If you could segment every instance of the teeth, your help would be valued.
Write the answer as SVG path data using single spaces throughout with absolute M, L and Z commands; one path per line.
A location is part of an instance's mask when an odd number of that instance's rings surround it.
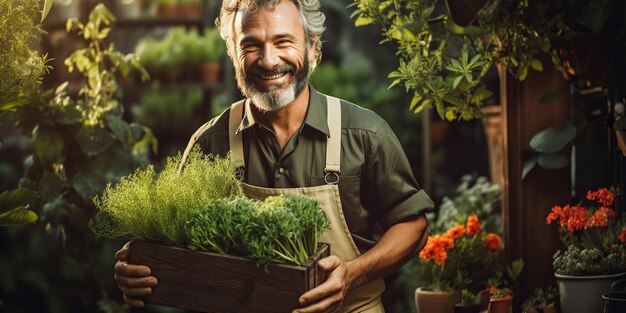
M 277 79 L 285 75 L 287 73 L 283 73 L 279 74 L 271 76 L 262 76 L 260 77 L 264 80 L 272 80 Z

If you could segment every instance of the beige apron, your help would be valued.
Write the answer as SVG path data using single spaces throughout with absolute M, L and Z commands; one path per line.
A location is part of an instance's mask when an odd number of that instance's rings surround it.
M 263 199 L 269 196 L 292 194 L 302 194 L 316 199 L 330 222 L 330 228 L 321 234 L 320 241 L 329 244 L 331 253 L 344 261 L 351 260 L 359 256 L 360 252 L 354 242 L 345 220 L 340 199 L 337 183 L 340 178 L 341 124 L 341 109 L 339 99 L 327 96 L 328 110 L 328 123 L 330 134 L 327 144 L 326 161 L 326 185 L 312 187 L 294 188 L 263 188 L 242 183 L 243 192 L 250 198 Z M 368 282 L 350 291 L 346 296 L 342 306 L 338 313 L 385 313 L 380 297 L 386 287 L 382 279 L 377 279 Z M 240 101 L 232 105 L 230 110 L 229 131 L 230 148 L 233 160 L 241 166 L 245 166 L 244 161 L 242 133 L 237 131 L 243 117 L 244 101 Z M 192 138 L 186 150 L 190 150 L 195 142 L 195 138 L 201 134 L 199 130 Z M 190 152 L 185 151 L 183 163 L 186 155 Z

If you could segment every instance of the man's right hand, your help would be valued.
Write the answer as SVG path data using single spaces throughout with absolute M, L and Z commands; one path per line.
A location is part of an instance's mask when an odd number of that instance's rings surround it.
M 129 256 L 129 243 L 127 243 L 114 255 L 117 262 L 114 268 L 115 271 L 114 278 L 123 294 L 125 303 L 135 307 L 144 307 L 144 302 L 137 297 L 140 297 L 150 295 L 153 287 L 157 285 L 157 280 L 155 276 L 150 276 L 151 272 L 150 268 L 146 266 L 128 264 Z

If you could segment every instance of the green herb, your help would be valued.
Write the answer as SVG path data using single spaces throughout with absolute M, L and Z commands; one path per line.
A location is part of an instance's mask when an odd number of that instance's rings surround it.
M 28 102 L 28 96 L 38 90 L 43 74 L 48 72 L 51 66 L 45 65 L 48 61 L 47 55 L 39 53 L 36 49 L 32 49 L 33 45 L 37 43 L 44 32 L 39 21 L 40 14 L 42 21 L 46 12 L 42 15 L 39 5 L 40 1 L 36 0 L 24 0 L 19 2 L 11 0 L 0 0 L 0 111 L 7 110 L 24 105 Z M 45 9 L 49 9 L 50 1 L 46 1 Z
M 94 199 L 95 204 L 100 210 L 90 222 L 89 226 L 93 232 L 101 236 L 114 239 L 146 240 L 162 242 L 168 244 L 182 244 L 184 240 L 184 227 L 192 212 L 204 207 L 214 199 L 227 198 L 241 195 L 240 184 L 234 174 L 235 167 L 231 159 L 204 155 L 197 147 L 191 153 L 183 171 L 178 174 L 177 167 L 181 159 L 180 155 L 168 159 L 163 171 L 158 176 L 151 165 L 145 170 L 138 169 L 135 173 L 125 177 L 115 186 L 108 185 L 102 196 Z
M 581 248 L 574 245 L 569 245 L 565 251 L 557 251 L 554 256 L 553 266 L 557 274 L 566 275 L 579 276 L 590 275 L 591 272 L 595 275 L 612 274 L 622 272 L 626 266 L 626 251 L 622 245 L 612 245 L 606 254 L 600 248 Z
M 322 231 L 328 227 L 329 222 L 315 200 L 305 196 L 295 195 L 270 197 L 261 202 L 244 198 L 237 198 L 233 200 L 216 200 L 193 214 L 186 228 L 189 248 L 193 250 L 204 250 L 222 253 L 239 255 L 256 261 L 258 266 L 270 263 L 287 263 L 303 264 L 316 249 L 318 245 L 318 238 Z

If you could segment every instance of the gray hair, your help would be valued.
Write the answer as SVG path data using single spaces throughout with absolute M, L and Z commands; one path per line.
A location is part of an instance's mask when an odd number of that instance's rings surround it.
M 233 59 L 234 43 L 231 38 L 234 25 L 234 17 L 237 12 L 242 11 L 253 13 L 265 5 L 276 5 L 282 0 L 223 0 L 220 15 L 216 20 L 216 25 L 218 28 L 221 36 L 226 42 L 231 59 Z M 290 0 L 295 4 L 299 11 L 304 25 L 305 37 L 308 45 L 313 34 L 317 34 L 315 54 L 315 61 L 311 66 L 311 71 L 321 60 L 322 55 L 321 51 L 322 45 L 321 37 L 324 30 L 325 16 L 320 10 L 320 5 L 319 0 Z

